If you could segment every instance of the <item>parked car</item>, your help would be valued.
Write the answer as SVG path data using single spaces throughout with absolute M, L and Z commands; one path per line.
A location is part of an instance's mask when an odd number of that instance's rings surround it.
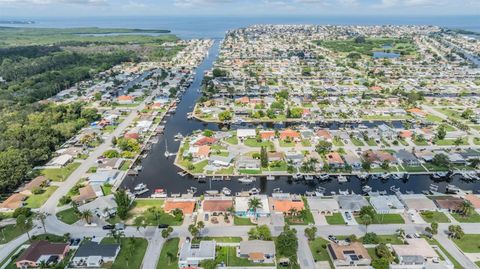
M 124 230 L 125 228 L 125 224 L 123 223 L 119 223 L 115 224 L 115 229 L 118 230 Z
M 336 242 L 337 240 L 337 238 L 335 236 L 331 235 L 329 235 L 328 238 L 330 241 Z
M 115 226 L 110 224 L 106 225 L 105 225 L 101 228 L 104 230 L 111 230 L 115 228 Z
M 159 223 L 158 228 L 163 229 L 167 228 L 170 226 L 167 224 L 160 224 Z

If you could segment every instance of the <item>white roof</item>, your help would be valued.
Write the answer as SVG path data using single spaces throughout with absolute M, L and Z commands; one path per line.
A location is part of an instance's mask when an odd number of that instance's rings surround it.
M 424 257 L 425 258 L 437 258 L 439 257 L 435 250 L 432 247 L 424 238 L 417 238 L 413 239 L 406 239 L 406 240 L 408 244 L 404 245 L 392 245 L 392 247 L 395 253 L 399 256 L 406 256 L 419 255 Z
M 386 196 L 380 195 L 382 196 L 372 196 L 370 199 L 370 204 L 374 207 L 376 211 L 381 212 L 387 211 L 395 209 L 399 209 L 403 210 L 404 209 L 404 205 L 400 202 L 396 196 L 392 195 L 384 195 Z
M 237 137 L 241 138 L 242 137 L 255 137 L 256 135 L 256 130 L 254 129 L 237 129 Z
M 251 199 L 255 197 L 261 201 L 262 207 L 257 209 L 257 214 L 269 214 L 270 212 L 268 200 L 268 197 L 265 195 L 253 195 L 255 196 L 245 197 L 236 197 L 235 200 L 235 210 L 238 212 L 245 212 L 249 211 L 249 208 L 248 203 Z
M 73 156 L 66 154 L 62 155 L 61 155 L 53 159 L 50 163 L 50 165 L 55 166 L 57 165 L 62 166 L 66 165 L 67 163 L 73 159 Z
M 307 197 L 307 200 L 310 210 L 323 211 L 334 211 L 339 210 L 339 205 L 336 199 L 326 199 L 319 197 Z

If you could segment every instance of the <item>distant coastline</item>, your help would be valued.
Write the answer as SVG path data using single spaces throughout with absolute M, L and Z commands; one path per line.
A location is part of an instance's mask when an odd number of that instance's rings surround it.
M 11 20 L 0 20 L 0 24 L 4 24 L 19 25 L 26 25 L 35 24 L 35 21 L 27 21 Z

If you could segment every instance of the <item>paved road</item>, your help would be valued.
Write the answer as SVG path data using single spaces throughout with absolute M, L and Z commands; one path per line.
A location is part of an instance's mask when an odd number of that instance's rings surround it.
M 450 239 L 448 239 L 446 235 L 442 233 L 437 234 L 434 238 L 445 248 L 447 252 L 453 256 L 460 264 L 463 268 L 478 268 L 476 264 L 466 257 L 457 247 Z
M 155 92 L 141 103 L 139 105 L 136 109 L 133 109 L 131 113 L 126 117 L 124 121 L 120 123 L 114 131 L 109 135 L 104 138 L 104 142 L 89 153 L 89 157 L 81 163 L 81 165 L 75 170 L 72 173 L 61 185 L 49 198 L 41 208 L 40 211 L 52 214 L 55 214 L 58 203 L 61 197 L 65 195 L 87 172 L 90 167 L 94 166 L 97 160 L 106 150 L 110 149 L 111 145 L 111 141 L 113 137 L 119 137 L 132 123 L 137 116 L 139 111 L 145 108 L 146 104 L 151 101 L 153 97 L 156 92 Z

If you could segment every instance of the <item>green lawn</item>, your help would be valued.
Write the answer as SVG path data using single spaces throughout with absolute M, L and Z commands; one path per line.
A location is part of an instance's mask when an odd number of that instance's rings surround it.
M 316 237 L 314 241 L 309 241 L 309 246 L 315 261 L 328 261 L 330 264 L 331 268 L 334 268 L 331 260 L 329 255 L 327 251 L 327 246 L 330 242 L 320 237 Z
M 13 260 L 9 262 L 9 264 L 3 269 L 17 269 L 17 268 L 14 262 L 15 258 L 19 256 L 23 250 L 18 253 L 19 254 L 14 255 L 19 249 L 23 247 L 23 245 L 21 245 L 14 250 L 1 262 L 0 263 L 0 267 L 4 266 L 11 257 Z
M 234 216 L 234 225 L 244 226 L 247 225 L 254 225 L 250 220 L 249 218 L 245 218 L 236 216 Z
M 57 213 L 56 215 L 58 219 L 67 224 L 72 224 L 80 220 L 79 216 L 74 212 L 73 208 L 70 208 Z
M 125 160 L 120 167 L 120 170 L 123 171 L 127 171 L 129 168 L 132 162 L 133 161 L 127 160 Z
M 367 251 L 369 255 L 370 256 L 372 261 L 381 258 L 377 255 L 376 250 L 375 248 L 367 248 Z
M 247 267 L 250 266 L 274 266 L 274 264 L 253 263 L 246 258 L 241 258 L 237 257 L 236 252 L 236 247 L 217 247 L 216 258 L 215 260 L 219 263 L 224 262 L 226 266 L 232 266 L 230 267 L 241 266 Z
M 344 144 L 342 140 L 340 139 L 342 138 L 336 137 L 335 136 L 332 142 L 334 146 L 340 147 L 344 146 Z
M 171 238 L 166 241 L 163 246 L 161 252 L 157 265 L 157 269 L 177 269 L 178 267 L 178 258 L 177 256 L 179 248 L 179 238 Z M 168 254 L 166 253 L 169 253 L 173 255 L 171 256 Z
M 226 139 L 224 140 L 228 143 L 233 145 L 237 145 L 238 143 L 238 139 L 236 135 L 233 136 Z
M 451 146 L 455 145 L 455 139 L 445 139 L 443 140 L 435 140 L 435 144 L 441 146 Z M 468 142 L 466 138 L 465 138 L 463 139 L 462 139 L 460 144 L 458 145 L 468 145 Z
M 108 184 L 106 184 L 101 187 L 104 194 L 106 196 L 110 194 L 112 194 L 112 186 Z
M 466 234 L 460 239 L 453 239 L 453 240 L 462 251 L 466 253 L 480 253 L 480 234 Z
M 333 213 L 333 215 L 331 216 L 327 216 L 325 217 L 328 224 L 331 225 L 344 225 L 345 223 L 345 221 L 341 213 Z
M 360 140 L 356 138 L 352 138 L 350 139 L 352 143 L 356 146 L 365 146 L 364 142 L 363 142 Z
M 280 140 L 279 143 L 281 147 L 294 147 L 296 143 L 293 141 Z
M 366 140 L 367 145 L 370 146 L 376 146 L 377 144 L 375 140 L 373 139 L 368 139 L 370 140 Z
M 434 222 L 441 223 L 449 223 L 450 221 L 448 217 L 442 212 L 436 211 L 427 211 L 425 212 L 421 212 L 420 214 L 423 219 L 427 222 L 430 223 Z
M 26 201 L 25 202 L 27 207 L 34 208 L 38 208 L 42 206 L 51 195 L 58 187 L 56 186 L 49 186 L 43 193 L 39 194 L 34 194 L 28 197 Z
M 471 216 L 465 217 L 457 213 L 451 213 L 452 216 L 458 221 L 462 223 L 480 223 L 480 216 L 478 213 L 474 212 L 470 215 Z
M 403 166 L 405 170 L 405 171 L 410 172 L 425 172 L 426 170 L 421 166 L 414 166 L 406 165 L 404 166 Z
M 453 264 L 455 269 L 463 269 L 463 268 L 453 256 L 437 241 L 434 239 L 427 239 L 430 245 L 437 245 L 443 252 Z
M 401 215 L 397 214 L 377 214 L 374 218 L 372 224 L 404 224 L 405 222 Z M 355 217 L 356 221 L 360 224 L 362 224 L 360 217 Z
M 199 174 L 197 173 L 203 173 L 204 171 L 205 166 L 209 165 L 208 164 L 208 160 L 204 160 L 200 162 L 199 162 L 195 164 L 194 163 L 194 168 L 191 172 L 195 174 L 195 173 Z
M 148 244 L 146 239 L 142 238 L 121 238 L 120 240 L 121 248 L 120 252 L 117 257 L 114 263 L 112 264 L 111 269 L 137 269 L 141 268 L 141 266 L 146 250 Z M 101 243 L 112 243 L 116 241 L 112 238 L 104 238 Z M 129 240 L 133 240 L 134 248 L 129 248 Z M 131 250 L 132 252 L 128 251 Z
M 3 228 L 1 233 L 0 234 L 0 244 L 4 244 L 11 241 L 12 240 L 25 233 L 26 232 L 15 225 L 13 223 L 12 225 L 8 225 Z
M 164 202 L 164 200 L 156 199 L 135 199 L 134 203 L 133 204 L 132 210 L 142 208 L 148 208 L 152 207 L 161 208 Z
M 58 168 L 46 169 L 41 170 L 40 173 L 49 179 L 53 181 L 61 182 L 67 179 L 69 175 L 81 165 L 77 162 L 73 162 L 69 164 L 62 168 Z
M 274 145 L 273 144 L 271 141 L 262 141 L 258 142 L 255 138 L 249 138 L 244 141 L 244 143 L 245 145 L 251 147 L 262 147 L 262 146 L 267 148 L 267 149 Z
M 430 121 L 437 123 L 441 123 L 443 120 L 442 118 L 432 114 L 427 114 L 427 116 L 425 118 Z

